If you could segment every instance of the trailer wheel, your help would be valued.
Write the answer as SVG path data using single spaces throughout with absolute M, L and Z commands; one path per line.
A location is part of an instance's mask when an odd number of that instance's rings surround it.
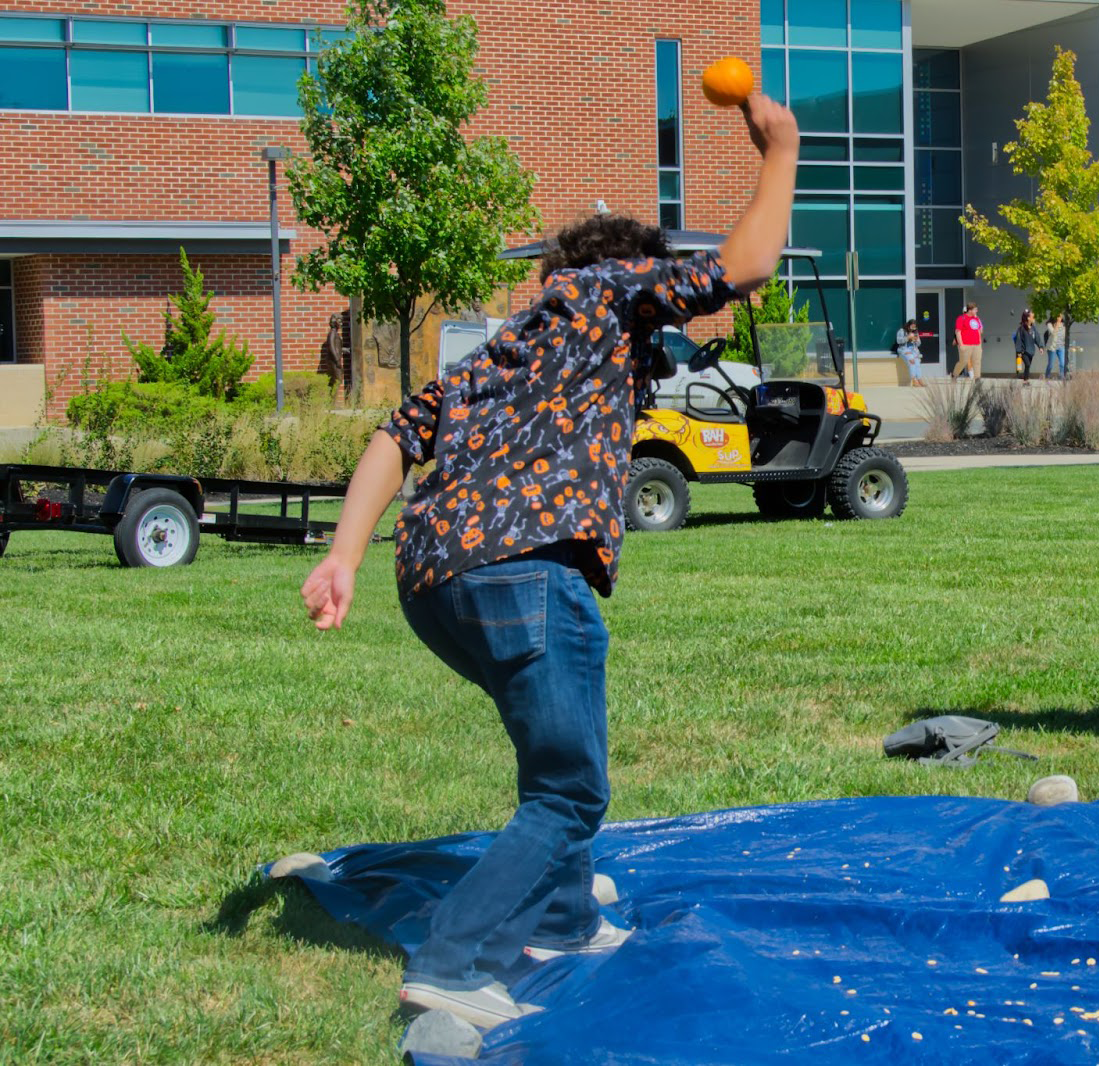
M 125 511 L 114 532 L 114 546 L 121 564 L 132 567 L 185 565 L 193 561 L 198 548 L 199 525 L 192 507 L 183 496 L 166 488 L 151 488 L 131 495 Z
M 897 517 L 904 511 L 908 497 L 908 480 L 903 466 L 893 454 L 883 449 L 874 447 L 860 447 L 850 450 L 837 464 L 829 481 L 829 498 L 833 513 L 840 519 L 867 519 Z
M 629 480 L 624 495 L 624 511 L 627 529 L 648 532 L 665 532 L 679 529 L 685 522 L 690 506 L 690 491 L 688 483 L 682 472 L 669 462 L 653 458 L 638 458 L 631 463 Z
M 756 505 L 763 516 L 778 519 L 801 518 L 820 518 L 825 510 L 827 484 L 824 479 L 816 480 L 795 480 L 753 483 L 753 494 Z
M 0 533 L 0 557 L 3 556 L 7 548 L 10 535 L 8 532 Z

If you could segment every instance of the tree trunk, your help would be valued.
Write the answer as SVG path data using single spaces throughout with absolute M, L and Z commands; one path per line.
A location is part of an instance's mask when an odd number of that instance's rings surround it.
M 1065 327 L 1064 352 L 1064 375 L 1066 379 L 1070 376 L 1070 354 L 1071 350 L 1070 343 L 1071 327 L 1073 319 L 1071 313 L 1071 307 L 1067 306 L 1063 314 Z
M 402 309 L 398 314 L 400 345 L 400 387 L 402 399 L 411 393 L 410 356 L 410 339 L 412 311 Z

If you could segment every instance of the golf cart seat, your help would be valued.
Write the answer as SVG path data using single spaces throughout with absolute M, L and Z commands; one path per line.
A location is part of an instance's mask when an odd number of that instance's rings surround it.
M 685 411 L 688 417 L 698 420 L 726 424 L 744 424 L 745 418 L 739 399 L 732 396 L 728 391 L 711 384 L 699 382 L 688 385 L 686 396 Z
M 808 424 L 815 426 L 825 409 L 825 398 L 823 388 L 815 383 L 798 381 L 765 382 L 752 390 L 746 420 L 753 437 L 760 431 L 785 430 L 789 432 Z

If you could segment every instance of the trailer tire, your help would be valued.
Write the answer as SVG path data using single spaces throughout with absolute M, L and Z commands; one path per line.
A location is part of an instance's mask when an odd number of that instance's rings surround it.
M 7 547 L 10 534 L 5 532 L 0 534 L 0 557 L 3 557 Z
M 192 507 L 183 496 L 169 489 L 154 487 L 131 494 L 122 517 L 114 531 L 114 547 L 120 562 L 125 566 L 133 567 L 186 565 L 192 562 L 198 550 L 199 524 Z

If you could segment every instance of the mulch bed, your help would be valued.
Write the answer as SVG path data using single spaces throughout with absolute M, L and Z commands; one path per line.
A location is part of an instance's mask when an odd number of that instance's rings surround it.
M 879 446 L 890 451 L 900 458 L 913 457 L 984 455 L 1010 456 L 1015 455 L 1095 455 L 1097 450 L 1057 445 L 1033 446 L 1022 446 L 1009 436 L 990 437 L 979 435 L 950 441 L 936 441 L 918 440 L 891 442 L 880 442 Z

